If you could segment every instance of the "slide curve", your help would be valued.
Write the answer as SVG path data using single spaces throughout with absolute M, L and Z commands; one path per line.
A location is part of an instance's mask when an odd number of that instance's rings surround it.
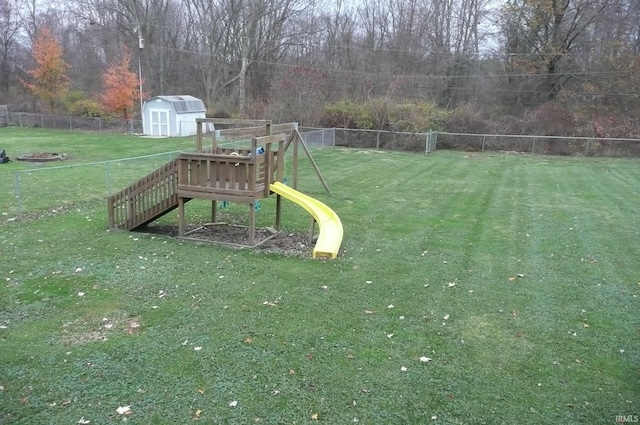
M 296 203 L 302 207 L 313 216 L 319 227 L 319 235 L 313 250 L 313 258 L 324 257 L 336 258 L 343 238 L 343 229 L 342 224 L 338 216 L 333 210 L 323 203 L 316 199 L 302 193 L 279 182 L 276 182 L 270 185 L 271 191 L 284 197 Z

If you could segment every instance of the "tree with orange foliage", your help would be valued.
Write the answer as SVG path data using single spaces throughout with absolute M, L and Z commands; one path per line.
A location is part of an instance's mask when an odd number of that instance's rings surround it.
M 134 72 L 130 71 L 131 54 L 128 48 L 125 46 L 121 57 L 114 60 L 106 71 L 102 74 L 103 92 L 100 96 L 100 100 L 106 111 L 121 114 L 125 120 L 129 119 L 136 100 L 140 95 L 138 78 Z
M 38 33 L 34 42 L 32 51 L 32 55 L 36 63 L 35 69 L 26 72 L 32 77 L 32 82 L 21 80 L 22 84 L 43 101 L 49 104 L 50 108 L 54 113 L 56 104 L 69 89 L 69 80 L 66 74 L 67 70 L 70 66 L 62 60 L 62 49 L 51 33 L 47 28 L 42 28 Z

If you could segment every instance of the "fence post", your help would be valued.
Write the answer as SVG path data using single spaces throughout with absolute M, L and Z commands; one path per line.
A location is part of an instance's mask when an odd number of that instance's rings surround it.
M 41 128 L 45 129 L 44 128 L 44 121 L 43 114 L 40 114 L 41 122 Z
M 19 114 L 19 117 L 20 127 L 23 128 L 22 115 L 21 111 Z
M 69 116 L 69 126 L 70 130 L 73 130 L 72 123 L 72 118 L 73 117 Z
M 20 191 L 20 173 L 16 171 L 15 176 L 15 197 L 16 203 L 17 217 L 20 217 L 22 214 L 22 201 Z
M 534 154 L 535 154 L 535 147 L 536 139 L 534 136 L 532 143 L 532 148 L 531 153 Z
M 587 142 L 586 147 L 585 156 L 588 156 L 589 149 L 590 145 L 591 139 L 588 139 Z
M 482 144 L 481 152 L 484 152 L 485 148 L 486 135 L 483 135 Z
M 105 162 L 106 182 L 106 187 L 107 189 L 106 194 L 108 197 L 111 193 L 112 182 L 111 181 L 110 165 L 110 161 Z
M 380 136 L 380 132 L 378 132 L 380 131 L 376 132 L 376 149 L 379 150 Z

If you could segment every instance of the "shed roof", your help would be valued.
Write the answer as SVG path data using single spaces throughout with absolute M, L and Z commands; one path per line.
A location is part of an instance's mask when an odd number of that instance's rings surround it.
M 154 99 L 158 98 L 166 101 L 172 103 L 176 113 L 204 112 L 207 112 L 202 100 L 189 95 L 174 95 L 172 96 L 156 96 Z

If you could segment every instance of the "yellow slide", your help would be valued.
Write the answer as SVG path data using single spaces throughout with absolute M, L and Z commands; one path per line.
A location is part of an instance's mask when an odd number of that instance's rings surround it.
M 296 203 L 302 207 L 313 216 L 319 227 L 319 235 L 315 246 L 313 250 L 313 258 L 324 257 L 336 258 L 343 238 L 343 229 L 342 224 L 337 214 L 325 204 L 316 199 L 302 193 L 279 182 L 276 182 L 270 185 L 271 191 L 284 197 Z

